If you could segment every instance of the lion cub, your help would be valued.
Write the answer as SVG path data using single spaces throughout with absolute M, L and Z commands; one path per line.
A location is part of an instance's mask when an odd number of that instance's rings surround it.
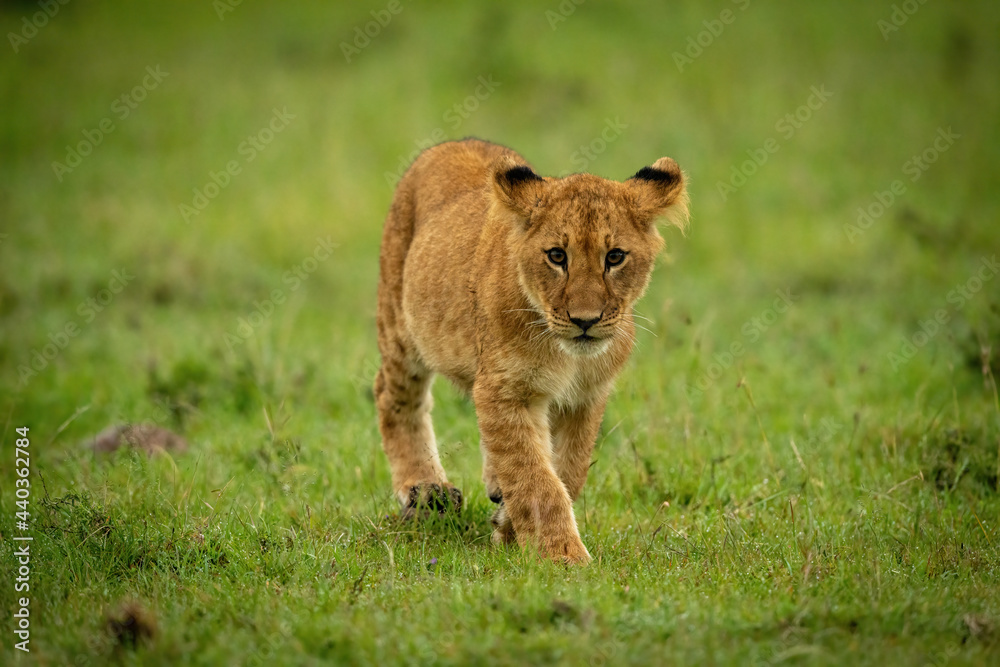
M 378 345 L 383 359 L 374 387 L 383 448 L 389 460 L 395 494 L 407 514 L 422 508 L 459 510 L 462 498 L 441 467 L 431 421 L 431 381 L 435 373 L 444 375 L 474 398 L 481 438 L 485 484 L 490 500 L 501 505 L 493 519 L 493 541 L 532 544 L 551 559 L 577 563 L 591 560 L 580 538 L 571 505 L 585 483 L 595 440 L 613 381 L 629 357 L 634 342 L 633 305 L 647 287 L 656 256 L 663 244 L 653 219 L 666 214 L 680 227 L 686 222 L 687 200 L 683 173 L 671 158 L 662 158 L 621 183 L 586 174 L 543 179 L 516 152 L 495 144 L 469 139 L 437 145 L 421 153 L 400 181 L 385 223 L 381 248 L 377 311 Z

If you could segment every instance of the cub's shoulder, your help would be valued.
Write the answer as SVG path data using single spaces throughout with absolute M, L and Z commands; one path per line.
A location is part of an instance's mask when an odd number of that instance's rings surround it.
M 522 158 L 513 150 L 501 145 L 473 138 L 467 138 L 462 140 L 445 142 L 426 149 L 417 157 L 404 178 L 413 181 L 414 186 L 424 188 L 432 187 L 436 184 L 446 185 L 451 189 L 463 189 L 485 187 L 486 177 L 492 164 L 502 156 L 511 156 L 523 162 Z
M 524 162 L 516 152 L 504 146 L 472 138 L 462 140 L 445 142 L 426 149 L 414 161 L 397 187 L 397 199 L 408 199 L 415 202 L 418 221 L 438 210 L 458 204 L 479 209 L 479 199 L 486 195 L 492 164 L 505 155 Z

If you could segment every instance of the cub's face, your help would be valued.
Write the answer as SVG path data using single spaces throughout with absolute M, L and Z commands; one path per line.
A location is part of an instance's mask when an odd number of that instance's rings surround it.
M 513 246 L 521 289 L 539 315 L 536 335 L 555 337 L 564 351 L 576 355 L 595 355 L 607 350 L 613 337 L 632 333 L 632 307 L 647 287 L 656 256 L 664 244 L 652 220 L 674 206 L 682 219 L 686 212 L 683 176 L 674 161 L 666 157 L 622 184 L 587 174 L 578 174 L 562 179 L 541 179 L 526 166 L 502 164 L 495 175 L 497 198 L 513 215 Z

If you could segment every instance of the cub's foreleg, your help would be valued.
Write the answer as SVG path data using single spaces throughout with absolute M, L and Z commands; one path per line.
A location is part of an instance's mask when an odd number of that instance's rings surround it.
M 597 434 L 602 420 L 606 402 L 606 396 L 588 405 L 572 407 L 551 408 L 550 413 L 550 426 L 553 444 L 553 461 L 556 472 L 566 488 L 571 500 L 576 501 L 586 481 Z
M 520 398 L 529 393 L 502 381 L 492 382 L 479 377 L 474 387 L 474 398 L 481 435 L 481 442 L 489 461 L 488 465 L 502 492 L 503 506 L 499 514 L 504 522 L 496 528 L 503 534 L 494 533 L 494 541 L 508 541 L 511 529 L 521 547 L 532 543 L 546 556 L 554 560 L 578 563 L 590 561 L 590 557 L 579 536 L 568 491 L 555 471 L 550 453 L 548 419 L 545 405 L 536 406 Z

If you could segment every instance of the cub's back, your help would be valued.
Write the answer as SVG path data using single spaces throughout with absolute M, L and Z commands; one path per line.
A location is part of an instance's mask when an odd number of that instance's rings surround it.
M 475 372 L 476 354 L 469 280 L 483 226 L 488 217 L 491 198 L 488 177 L 492 163 L 503 155 L 518 155 L 505 147 L 473 139 L 437 145 L 421 154 L 401 181 L 396 197 L 407 198 L 412 208 L 412 237 L 406 252 L 402 284 L 402 303 L 405 325 L 415 346 L 428 366 L 448 376 L 460 386 L 467 388 Z
M 472 212 L 478 207 L 487 205 L 486 195 L 487 177 L 490 165 L 502 155 L 518 156 L 515 152 L 505 147 L 476 139 L 467 139 L 459 141 L 448 142 L 429 148 L 419 155 L 399 185 L 412 193 L 415 206 L 416 229 L 436 218 L 438 213 L 451 209 Z M 481 223 L 482 219 L 462 221 Z

